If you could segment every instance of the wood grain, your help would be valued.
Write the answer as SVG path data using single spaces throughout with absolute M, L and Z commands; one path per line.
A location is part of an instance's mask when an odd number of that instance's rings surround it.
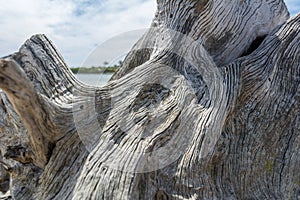
M 298 199 L 300 194 L 300 157 L 299 153 L 300 141 L 300 94 L 300 56 L 300 14 L 287 21 L 289 14 L 282 0 L 233 1 L 221 0 L 185 1 L 158 1 L 158 8 L 151 27 L 135 45 L 119 70 L 104 87 L 95 87 L 83 84 L 74 77 L 49 39 L 43 35 L 35 35 L 25 43 L 17 53 L 1 59 L 0 84 L 6 95 L 2 99 L 11 103 L 0 104 L 1 117 L 11 111 L 25 132 L 18 136 L 20 130 L 7 127 L 12 120 L 5 118 L 5 129 L 23 139 L 11 148 L 9 159 L 17 160 L 11 165 L 20 166 L 10 171 L 10 176 L 18 173 L 24 176 L 13 176 L 12 196 L 16 199 L 288 199 Z M 7 138 L 8 132 L 4 132 L 6 136 L 1 141 L 1 151 L 7 152 L 12 141 Z

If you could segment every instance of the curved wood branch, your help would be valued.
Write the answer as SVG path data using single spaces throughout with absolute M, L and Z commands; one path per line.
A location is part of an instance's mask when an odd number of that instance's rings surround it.
M 127 57 L 121 69 L 105 87 L 93 87 L 82 84 L 72 75 L 51 43 L 45 36 L 37 35 L 28 40 L 19 52 L 1 61 L 0 84 L 10 99 L 27 128 L 33 152 L 33 163 L 43 168 L 43 172 L 35 173 L 35 180 L 26 180 L 32 185 L 37 185 L 33 190 L 16 188 L 13 195 L 19 199 L 285 199 L 294 198 L 299 188 L 299 146 L 300 123 L 299 108 L 299 60 L 300 14 L 284 24 L 289 14 L 282 0 L 268 1 L 223 1 L 219 0 L 205 1 L 172 1 L 158 1 L 158 10 L 151 29 L 139 41 Z M 268 35 L 260 45 L 251 45 L 264 35 Z M 28 100 L 28 96 L 32 97 L 33 103 Z M 40 144 L 38 138 L 44 141 Z
M 51 114 L 52 108 L 48 105 L 47 105 L 42 97 L 37 94 L 32 83 L 29 80 L 18 64 L 12 60 L 8 59 L 0 60 L 0 66 L 1 70 L 0 77 L 1 81 L 0 86 L 6 93 L 16 109 L 16 110 L 24 122 L 26 127 L 30 134 L 30 139 L 33 150 L 36 152 L 36 158 L 32 158 L 37 166 L 44 167 L 49 157 L 49 152 L 53 148 L 51 146 L 55 140 L 61 137 L 64 132 L 63 129 L 55 131 L 60 128 L 56 125 L 54 120 L 51 120 Z
M 202 44 L 219 67 L 229 63 L 235 59 L 246 53 L 250 54 L 254 47 L 250 45 L 257 43 L 267 35 L 277 26 L 283 23 L 289 18 L 289 14 L 283 0 L 269 1 L 261 0 L 254 2 L 242 0 L 202 0 L 198 1 L 194 0 L 190 0 L 182 2 L 178 0 L 171 0 L 169 1 L 157 1 L 158 7 L 155 17 L 150 28 L 140 40 L 135 45 L 132 50 L 127 56 L 118 72 L 114 75 L 112 79 L 116 79 L 131 71 L 134 68 L 144 63 L 160 49 L 164 49 L 167 41 L 169 30 L 175 31 L 192 38 Z
M 94 98 L 93 101 L 96 105 L 100 104 L 105 107 L 110 105 L 106 103 L 106 97 L 100 98 L 106 94 L 105 89 L 102 93 L 95 101 L 95 94 L 99 88 L 85 85 L 78 81 L 66 65 L 49 39 L 43 35 L 36 35 L 29 39 L 21 48 L 19 52 L 1 60 L 1 64 L 0 79 L 1 77 L 0 87 L 5 91 L 21 118 L 28 131 L 28 135 L 33 152 L 32 159 L 34 164 L 42 168 L 44 168 L 50 157 L 56 142 L 66 135 L 69 132 L 75 130 L 75 122 L 83 119 L 76 119 L 72 116 L 80 116 L 80 112 L 88 113 L 89 109 L 85 102 L 87 98 Z M 85 111 L 77 111 L 73 108 L 78 108 L 83 106 L 87 107 Z M 99 111 L 104 117 L 109 110 L 105 109 L 105 112 Z

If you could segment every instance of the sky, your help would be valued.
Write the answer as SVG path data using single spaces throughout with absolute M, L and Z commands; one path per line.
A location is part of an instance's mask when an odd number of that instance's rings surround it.
M 59 50 L 66 62 L 71 67 L 81 67 L 87 65 L 92 65 L 86 60 L 91 60 L 92 55 L 97 51 L 97 55 L 103 55 L 102 61 L 96 61 L 99 62 L 107 61 L 110 63 L 122 58 L 147 27 L 149 27 L 154 16 L 156 8 L 156 0 L 59 0 L 10 0 L 2 3 L 0 7 L 0 57 L 5 56 L 18 50 L 21 45 L 26 39 L 35 34 L 42 33 L 46 34 Z M 300 11 L 300 0 L 285 0 L 292 16 Z M 109 47 L 113 44 L 120 47 L 120 49 L 114 48 L 114 50 L 109 51 Z M 106 56 L 107 52 L 115 52 L 113 56 Z M 126 40 L 123 38 L 131 38 Z

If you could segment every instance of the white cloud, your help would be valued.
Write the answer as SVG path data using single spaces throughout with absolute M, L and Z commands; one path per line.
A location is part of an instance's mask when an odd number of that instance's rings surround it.
M 28 0 L 24 1 L 16 0 L 11 0 L 0 6 L 0 23 L 1 27 L 0 32 L 0 55 L 4 56 L 17 50 L 22 43 L 32 35 L 38 33 L 45 33 L 52 40 L 64 57 L 70 66 L 80 66 L 84 60 L 95 47 L 111 37 L 127 31 L 149 27 L 155 11 L 156 6 L 154 0 L 129 0 L 125 1 L 119 0 Z
M 96 46 L 113 37 L 124 32 L 149 27 L 155 12 L 156 5 L 154 0 L 60 0 L 28 0 L 24 1 L 18 0 L 10 0 L 0 5 L 0 56 L 4 56 L 17 50 L 24 41 L 34 34 L 39 33 L 45 33 L 54 43 L 62 54 L 69 66 L 80 66 Z M 300 11 L 300 2 L 297 0 L 285 0 L 292 15 Z

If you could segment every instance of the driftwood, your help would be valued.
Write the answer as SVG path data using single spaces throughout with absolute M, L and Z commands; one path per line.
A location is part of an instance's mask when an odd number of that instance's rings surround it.
M 0 103 L 1 148 L 0 191 L 5 192 L 10 188 L 12 197 L 16 199 L 299 199 L 300 193 L 300 86 L 300 14 L 288 20 L 289 15 L 283 0 L 259 0 L 255 1 L 237 0 L 186 0 L 158 1 L 158 8 L 151 27 L 135 45 L 112 80 L 103 87 L 88 86 L 78 81 L 65 64 L 62 57 L 46 36 L 36 35 L 26 41 L 19 51 L 0 60 L 0 86 L 3 90 Z

